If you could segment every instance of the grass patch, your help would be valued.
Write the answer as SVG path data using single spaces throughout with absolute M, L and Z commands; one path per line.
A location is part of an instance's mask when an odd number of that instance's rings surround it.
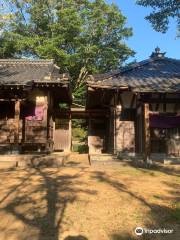
M 73 146 L 73 150 L 72 148 L 73 152 L 77 152 L 81 154 L 86 153 L 88 153 L 88 146 L 86 145 L 82 145 L 74 144 Z
M 155 176 L 159 177 L 157 176 L 161 175 L 159 172 L 147 169 L 136 167 L 130 166 L 127 164 L 126 164 L 121 168 L 120 172 L 119 170 L 115 172 L 117 172 L 117 174 L 127 174 L 131 176 L 145 176 L 143 175 L 150 176 L 155 177 Z
M 172 212 L 171 216 L 173 219 L 174 220 L 178 222 L 179 224 L 180 222 L 180 202 L 179 202 L 175 204 L 174 207 L 173 211 Z

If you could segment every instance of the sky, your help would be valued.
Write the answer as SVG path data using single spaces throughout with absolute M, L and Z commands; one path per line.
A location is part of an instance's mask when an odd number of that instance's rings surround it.
M 127 41 L 128 46 L 132 48 L 136 53 L 135 58 L 129 59 L 129 61 L 135 60 L 140 61 L 148 58 L 156 47 L 159 46 L 162 52 L 166 52 L 166 56 L 172 58 L 180 59 L 180 38 L 176 40 L 176 27 L 175 22 L 171 21 L 168 32 L 165 34 L 160 33 L 155 31 L 147 20 L 143 19 L 151 12 L 150 8 L 140 6 L 135 4 L 135 0 L 108 0 L 109 4 L 113 2 L 118 5 L 123 15 L 127 17 L 127 26 L 132 27 L 133 29 L 133 37 L 129 38 Z

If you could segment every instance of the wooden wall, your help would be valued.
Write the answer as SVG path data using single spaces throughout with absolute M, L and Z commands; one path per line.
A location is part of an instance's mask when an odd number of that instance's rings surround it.
M 135 128 L 135 152 L 139 154 L 143 154 L 144 150 L 144 123 L 143 119 L 144 111 L 143 104 L 141 103 L 137 105 L 136 113 Z
M 139 101 L 137 105 L 136 124 L 135 122 L 136 130 L 136 152 L 142 154 L 149 154 L 147 155 L 156 154 L 170 155 L 179 156 L 180 154 L 180 139 L 175 139 L 180 133 L 180 128 L 171 128 L 167 129 L 150 127 L 148 122 L 149 122 L 149 114 L 159 114 L 162 116 L 174 116 L 179 115 L 180 109 L 180 103 L 178 99 L 178 94 L 164 94 L 162 98 L 162 94 L 151 94 L 151 97 L 144 98 L 139 96 Z M 148 106 L 148 111 L 146 110 Z
M 158 139 L 154 140 L 153 130 L 150 126 L 150 121 L 149 117 L 151 113 L 164 114 L 169 114 L 180 115 L 180 102 L 179 100 L 180 94 L 172 93 L 136 93 L 126 90 L 120 90 L 116 89 L 109 94 L 107 94 L 108 90 L 100 90 L 93 90 L 91 94 L 93 94 L 91 97 L 89 93 L 89 105 L 92 99 L 94 105 L 90 105 L 91 107 L 95 106 L 95 102 L 99 102 L 98 108 L 100 109 L 105 108 L 109 110 L 110 114 L 109 118 L 101 120 L 101 127 L 97 127 L 98 120 L 90 118 L 89 125 L 89 135 L 88 139 L 89 151 L 91 153 L 101 153 L 105 152 L 110 153 L 137 153 L 147 158 L 147 156 L 154 152 L 162 152 L 168 154 L 180 155 L 180 136 L 178 141 L 175 135 L 180 134 L 180 125 L 178 129 L 173 129 L 166 130 L 168 136 L 167 139 Z M 97 100 L 97 96 L 99 96 L 100 101 Z M 104 125 L 103 120 L 106 124 L 106 128 Z M 100 128 L 104 126 L 103 130 Z
M 68 118 L 68 128 L 61 121 L 61 126 L 59 129 L 59 124 L 55 125 L 55 121 L 53 113 L 54 107 L 54 97 L 58 98 L 52 93 L 51 89 L 43 88 L 35 88 L 25 94 L 19 94 L 19 99 L 16 100 L 17 96 L 10 100 L 0 99 L 0 145 L 19 145 L 19 149 L 23 149 L 24 150 L 28 148 L 31 151 L 37 150 L 41 149 L 51 151 L 53 148 L 54 139 L 56 144 L 55 148 L 66 150 L 70 150 L 71 146 L 71 122 Z
M 14 101 L 16 100 L 11 101 L 5 100 L 7 101 L 1 101 L 0 104 L 0 144 L 9 144 L 14 143 L 18 144 L 22 139 L 22 120 L 20 120 L 20 101 Z
M 116 150 L 117 152 L 128 153 L 134 153 L 135 151 L 135 128 L 134 121 L 126 120 L 125 120 L 126 118 L 125 117 L 122 121 L 121 117 L 122 111 L 123 111 L 119 105 L 118 108 L 116 110 L 116 130 L 115 134 L 116 140 Z
M 109 118 L 97 119 L 90 119 L 89 122 L 88 144 L 89 148 L 89 153 L 106 153 L 129 152 L 135 152 L 135 121 L 134 123 L 135 114 L 136 100 L 133 93 L 129 92 L 123 92 L 120 94 L 117 93 L 112 96 L 109 106 L 109 110 L 110 114 Z
M 49 101 L 47 92 L 41 91 L 38 89 L 34 89 L 29 95 L 27 99 L 28 102 L 34 102 L 34 108 L 37 109 L 37 108 L 42 109 L 42 119 L 37 117 L 35 112 L 33 117 L 33 114 L 31 119 L 31 116 L 25 116 L 25 118 L 24 125 L 25 123 L 24 129 L 25 133 L 24 134 L 24 142 L 28 143 L 45 143 L 47 142 L 48 132 L 48 121 L 47 123 L 48 117 L 47 118 L 48 110 L 48 101 Z M 27 107 L 28 109 L 28 103 L 26 104 L 24 108 L 24 110 L 25 112 Z
M 134 153 L 135 151 L 135 117 L 136 113 L 135 108 L 136 110 L 136 98 L 135 96 L 132 92 L 126 91 L 119 94 L 118 93 L 115 109 L 116 114 L 115 115 L 115 148 L 117 153 Z
M 0 144 L 16 143 L 21 142 L 22 138 L 22 122 L 20 119 L 18 129 L 19 127 L 18 136 L 18 142 L 17 139 L 17 121 L 15 119 L 11 119 L 3 120 L 1 118 L 0 123 Z
M 55 119 L 54 128 L 54 134 L 53 138 L 54 144 L 54 150 L 57 151 L 70 151 L 71 149 L 71 120 L 69 119 L 65 119 L 57 118 Z
M 98 118 L 96 119 L 91 119 L 89 120 L 88 137 L 88 141 L 89 153 L 92 154 L 97 154 L 105 152 L 107 152 L 107 146 L 108 136 L 107 119 Z

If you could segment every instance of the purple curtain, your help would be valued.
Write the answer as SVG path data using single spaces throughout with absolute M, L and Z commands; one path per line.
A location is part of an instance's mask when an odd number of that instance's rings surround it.
M 164 116 L 156 114 L 151 114 L 150 117 L 150 127 L 157 128 L 176 128 L 180 127 L 180 116 Z
M 26 117 L 26 120 L 30 120 L 28 121 L 35 120 L 42 121 L 44 116 L 44 106 L 36 106 L 35 109 L 35 117 L 34 115 L 30 115 Z

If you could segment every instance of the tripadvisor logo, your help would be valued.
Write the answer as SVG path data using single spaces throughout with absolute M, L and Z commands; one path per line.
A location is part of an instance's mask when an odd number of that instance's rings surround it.
M 139 236 L 143 234 L 143 228 L 141 227 L 136 227 L 135 232 L 135 234 Z
M 139 236 L 143 234 L 169 234 L 173 233 L 174 230 L 172 229 L 164 229 L 166 228 L 160 229 L 148 229 L 144 228 L 144 229 L 141 227 L 136 227 L 135 232 L 135 234 Z

